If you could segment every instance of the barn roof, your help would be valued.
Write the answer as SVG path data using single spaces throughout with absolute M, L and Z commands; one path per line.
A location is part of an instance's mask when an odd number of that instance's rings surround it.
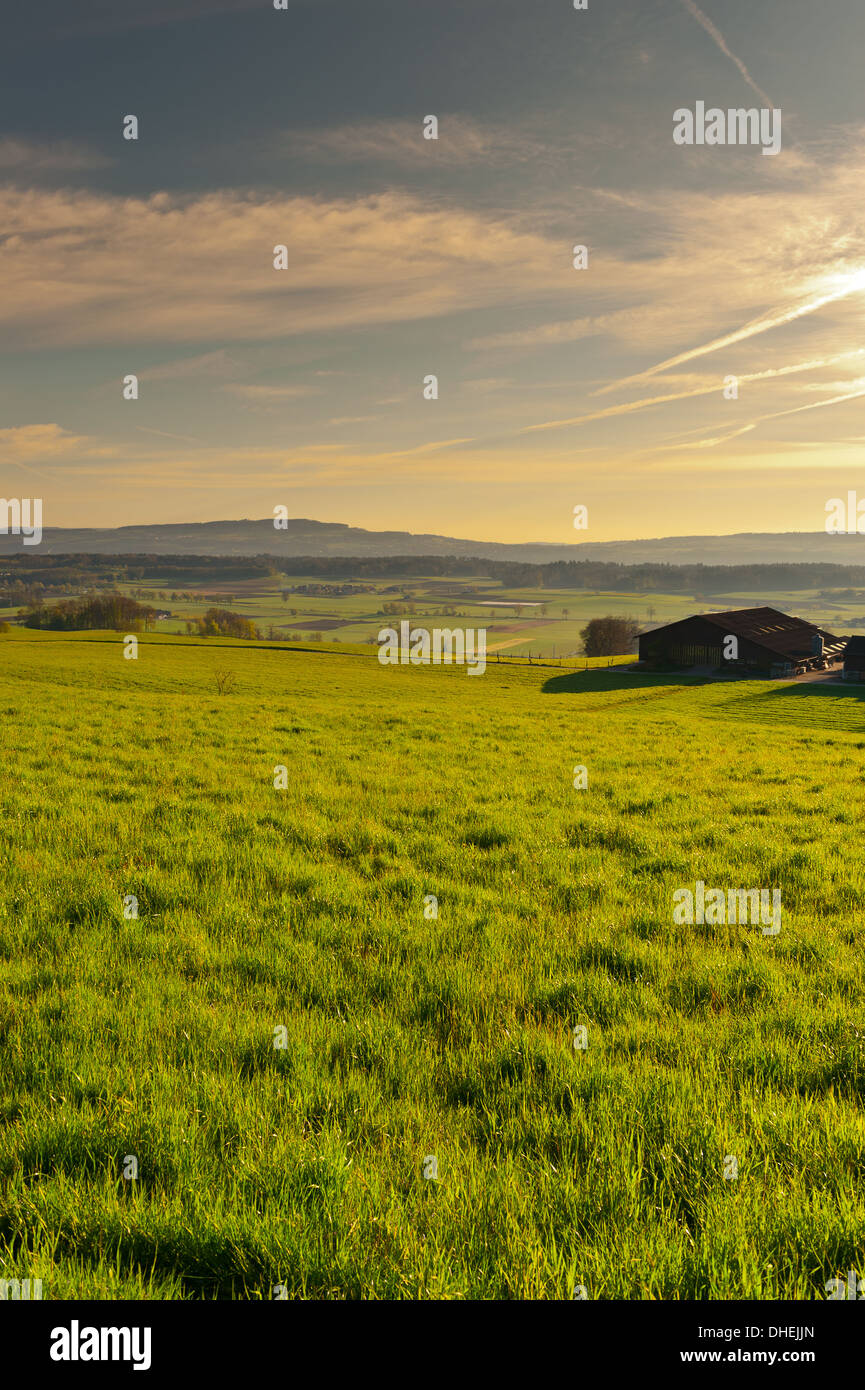
M 718 627 L 724 635 L 734 635 L 755 644 L 780 657 L 792 659 L 812 656 L 812 639 L 817 633 L 823 638 L 824 648 L 840 647 L 844 644 L 838 637 L 801 619 L 787 615 L 771 607 L 765 607 L 695 615 L 697 619 Z M 695 619 L 679 620 L 686 625 Z
M 846 664 L 852 659 L 856 660 L 857 664 L 865 661 L 865 636 L 854 636 L 848 639 L 844 651 L 844 660 Z

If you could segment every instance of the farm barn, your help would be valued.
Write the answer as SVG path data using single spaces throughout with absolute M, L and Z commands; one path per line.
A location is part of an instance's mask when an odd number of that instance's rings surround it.
M 640 660 L 648 665 L 705 666 L 731 668 L 776 677 L 796 676 L 808 670 L 825 669 L 840 661 L 845 641 L 806 622 L 769 607 L 749 609 L 696 615 L 641 634 L 639 640 Z M 725 645 L 731 636 L 738 640 L 738 660 L 725 659 Z
M 865 681 L 865 636 L 854 636 L 849 639 L 844 650 L 843 659 L 843 680 L 848 681 Z

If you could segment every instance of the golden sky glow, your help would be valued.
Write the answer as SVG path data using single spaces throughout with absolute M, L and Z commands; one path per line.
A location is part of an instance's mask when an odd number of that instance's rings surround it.
M 857 119 L 848 48 L 865 30 L 861 6 L 834 0 L 835 35 L 812 47 L 809 88 L 790 43 L 772 45 L 750 9 L 674 0 L 616 30 L 599 10 L 561 16 L 526 43 L 524 90 L 497 86 L 494 65 L 512 61 L 489 37 L 522 23 L 517 7 L 480 4 L 461 41 L 494 70 L 449 67 L 445 50 L 428 58 L 422 106 L 407 104 L 397 67 L 415 29 L 396 26 L 391 69 L 352 101 L 329 83 L 295 96 L 283 119 L 266 106 L 274 17 L 202 0 L 135 30 L 136 51 L 170 35 L 193 53 L 196 32 L 258 55 L 259 66 L 225 94 L 231 118 L 201 130 L 170 87 L 157 116 L 157 83 L 134 83 L 141 139 L 125 143 L 98 74 L 85 112 L 71 105 L 53 136 L 39 123 L 21 118 L 0 139 L 0 406 L 0 485 L 5 496 L 43 496 L 45 525 L 104 525 L 270 515 L 280 503 L 296 516 L 486 539 L 570 541 L 749 530 L 822 530 L 825 501 L 859 481 L 865 388 L 865 123 Z M 671 114 L 681 104 L 753 105 L 767 90 L 784 113 L 784 148 L 769 160 L 758 149 L 674 147 Z M 539 64 L 568 43 L 579 83 L 553 68 L 543 90 Z M 101 43 L 129 41 L 123 30 L 93 12 Z M 439 109 L 439 141 L 422 139 L 423 115 Z M 589 506 L 590 531 L 573 534 L 574 504 Z M 33 64 L 46 45 L 59 63 L 60 43 L 33 35 Z M 341 0 L 322 0 L 321 10 L 355 23 Z M 122 379 L 137 374 L 140 399 L 123 401 Z M 607 71 L 606 105 L 594 100 L 595 73 Z M 572 247 L 589 246 L 589 268 L 574 270 Z M 287 270 L 273 269 L 275 245 L 289 247 Z M 438 400 L 422 396 L 427 375 L 438 376 Z M 786 10 L 807 24 L 808 8 L 793 0 Z

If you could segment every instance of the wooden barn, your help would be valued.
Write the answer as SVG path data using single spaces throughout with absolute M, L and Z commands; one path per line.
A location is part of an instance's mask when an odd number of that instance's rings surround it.
M 842 676 L 845 681 L 865 681 L 865 636 L 854 636 L 849 639 L 843 652 L 843 669 Z
M 844 640 L 807 622 L 769 607 L 696 615 L 641 634 L 639 640 L 640 661 L 649 666 L 670 665 L 682 667 L 705 666 L 758 673 L 762 675 L 785 677 L 801 674 L 808 670 L 825 669 L 841 660 Z M 730 637 L 736 637 L 737 659 L 731 659 L 724 653 L 734 649 Z

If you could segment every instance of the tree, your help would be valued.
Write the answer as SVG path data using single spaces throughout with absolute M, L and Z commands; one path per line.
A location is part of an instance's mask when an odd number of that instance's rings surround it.
M 625 655 L 633 652 L 636 638 L 639 632 L 639 625 L 632 619 L 609 615 L 605 617 L 591 619 L 581 633 L 584 653 L 587 657 Z
M 199 635 L 207 637 L 220 635 L 252 640 L 261 639 L 261 632 L 250 619 L 225 609 L 211 607 L 197 621 Z
M 89 596 L 83 600 L 65 600 L 53 605 L 45 605 L 39 597 L 21 615 L 24 625 L 29 628 L 56 630 L 95 630 L 138 631 L 155 619 L 154 609 L 143 606 L 133 599 L 118 593 L 109 592 L 100 596 Z

